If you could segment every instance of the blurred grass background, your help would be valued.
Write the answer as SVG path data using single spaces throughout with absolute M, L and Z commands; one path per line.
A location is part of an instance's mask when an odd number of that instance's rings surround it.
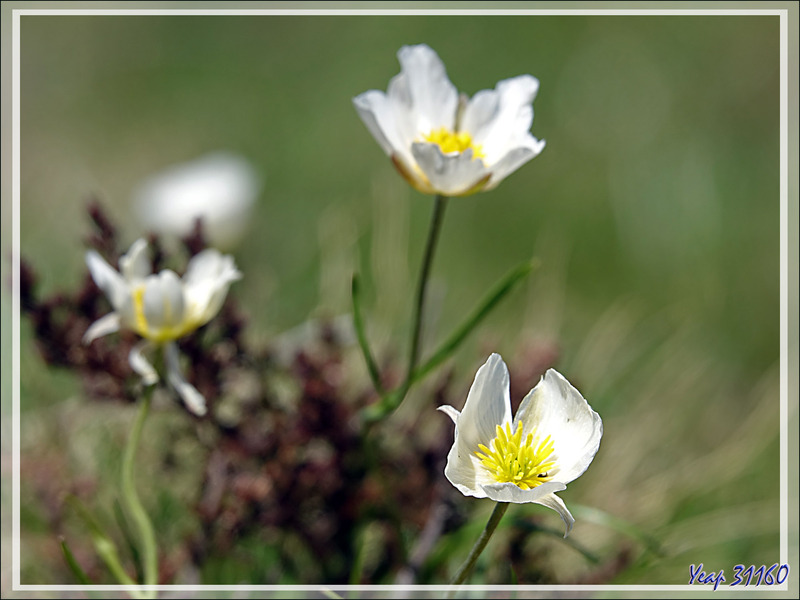
M 455 368 L 464 390 L 490 350 L 509 358 L 541 343 L 558 345 L 558 369 L 574 382 L 604 419 L 605 436 L 594 465 L 564 493 L 565 502 L 600 509 L 633 523 L 664 546 L 663 558 L 633 546 L 634 560 L 612 583 L 685 584 L 691 562 L 712 569 L 778 562 L 779 160 L 779 18 L 750 16 L 403 16 L 25 16 L 21 22 L 22 115 L 21 250 L 42 275 L 42 294 L 78 286 L 85 272 L 82 239 L 90 228 L 84 209 L 88 194 L 98 193 L 130 242 L 140 235 L 129 201 L 138 183 L 156 171 L 222 148 L 240 153 L 262 173 L 266 183 L 248 235 L 235 254 L 245 278 L 231 290 L 251 318 L 250 338 L 263 343 L 315 316 L 347 313 L 352 270 L 365 276 L 371 334 L 383 352 L 401 351 L 432 201 L 408 188 L 361 123 L 350 98 L 368 89 L 383 89 L 399 70 L 395 52 L 404 44 L 427 43 L 440 54 L 455 85 L 469 95 L 517 74 L 530 73 L 541 80 L 532 133 L 548 143 L 543 153 L 489 193 L 451 200 L 434 268 L 430 345 L 451 330 L 495 281 L 516 264 L 534 255 L 543 262 L 526 289 L 514 293 L 456 355 Z M 52 435 L 66 427 L 67 400 L 79 392 L 77 380 L 44 368 L 23 320 L 21 391 L 23 452 L 65 452 L 73 470 L 98 451 Z M 33 497 L 23 512 L 23 583 L 69 583 L 53 570 L 52 532 L 41 524 Z M 579 516 L 574 538 L 601 555 L 633 541 Z M 180 528 L 175 495 L 168 496 L 160 522 Z M 575 581 L 589 567 L 570 554 L 562 581 Z M 571 550 L 547 539 L 554 564 Z

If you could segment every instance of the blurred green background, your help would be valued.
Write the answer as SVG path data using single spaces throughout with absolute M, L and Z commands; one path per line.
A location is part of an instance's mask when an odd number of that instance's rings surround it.
M 383 89 L 399 70 L 395 54 L 403 44 L 426 43 L 438 51 L 455 86 L 470 95 L 502 79 L 529 72 L 541 81 L 531 133 L 548 142 L 544 152 L 490 192 L 450 201 L 434 269 L 428 349 L 452 329 L 493 283 L 517 263 L 536 255 L 543 263 L 528 285 L 512 294 L 458 353 L 453 363 L 464 391 L 489 352 L 498 351 L 511 362 L 531 348 L 554 343 L 560 351 L 556 367 L 578 387 L 604 419 L 605 437 L 593 466 L 562 495 L 568 505 L 595 507 L 633 523 L 664 546 L 664 557 L 645 552 L 639 543 L 579 515 L 573 539 L 601 554 L 629 543 L 635 559 L 609 583 L 686 584 L 689 564 L 703 562 L 708 569 L 778 563 L 779 239 L 779 20 L 773 16 L 23 16 L 21 22 L 21 251 L 42 275 L 41 293 L 78 287 L 85 273 L 82 239 L 91 228 L 84 210 L 89 193 L 101 196 L 127 244 L 142 234 L 132 217 L 130 199 L 138 183 L 159 170 L 220 149 L 242 154 L 266 181 L 247 236 L 234 255 L 245 278 L 231 290 L 251 319 L 250 337 L 263 343 L 315 316 L 348 313 L 350 274 L 356 269 L 365 276 L 371 334 L 382 352 L 402 351 L 432 200 L 408 188 L 358 118 L 350 98 L 368 89 Z M 43 366 L 23 320 L 21 391 L 24 452 L 38 452 L 68 398 L 80 393 L 77 380 Z M 33 525 L 23 529 L 23 583 L 67 583 L 36 558 L 53 532 Z M 562 582 L 575 581 L 588 567 L 570 554 Z M 555 545 L 554 564 L 570 552 Z M 37 524 L 34 502 L 27 522 Z M 52 442 L 69 449 L 72 439 Z

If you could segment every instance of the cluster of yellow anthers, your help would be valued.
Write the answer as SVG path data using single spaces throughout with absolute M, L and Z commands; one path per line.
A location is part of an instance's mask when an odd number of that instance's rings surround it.
M 554 445 L 550 435 L 540 441 L 536 436 L 535 430 L 526 436 L 524 443 L 522 441 L 523 429 L 521 425 L 516 428 L 516 432 L 512 433 L 511 424 L 506 422 L 505 427 L 496 425 L 496 438 L 492 441 L 491 448 L 479 443 L 480 451 L 475 452 L 482 464 L 498 482 L 511 482 L 526 491 L 552 479 L 556 463 L 553 456 Z

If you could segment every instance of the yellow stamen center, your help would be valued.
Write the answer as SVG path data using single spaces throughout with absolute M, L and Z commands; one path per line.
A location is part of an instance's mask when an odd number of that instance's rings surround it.
M 144 337 L 148 337 L 149 327 L 144 312 L 143 300 L 145 289 L 145 285 L 140 285 L 133 290 L 133 294 L 135 322 L 137 332 Z
M 151 327 L 147 320 L 144 311 L 144 301 L 145 285 L 140 285 L 133 290 L 132 294 L 133 298 L 135 323 L 134 324 L 136 332 L 143 337 L 158 343 L 163 343 L 169 341 L 175 340 L 185 335 L 200 326 L 196 319 L 184 318 L 183 322 L 175 324 L 171 326 Z M 168 304 L 164 306 L 164 320 L 169 321 L 172 319 L 172 307 Z
M 504 428 L 498 424 L 496 428 L 496 437 L 491 444 L 491 449 L 479 443 L 480 452 L 475 452 L 482 464 L 497 482 L 503 483 L 508 482 L 513 483 L 523 490 L 528 490 L 552 479 L 556 463 L 553 456 L 554 444 L 549 434 L 543 441 L 537 437 L 535 429 L 522 440 L 523 429 L 520 423 L 513 434 L 510 423 L 506 423 Z
M 474 144 L 469 133 L 465 132 L 455 132 L 451 131 L 444 126 L 437 130 L 433 130 L 428 134 L 423 136 L 425 141 L 437 144 L 444 154 L 457 153 L 465 152 L 468 149 L 472 149 L 473 153 L 472 158 L 477 159 L 486 157 L 482 151 L 482 146 Z

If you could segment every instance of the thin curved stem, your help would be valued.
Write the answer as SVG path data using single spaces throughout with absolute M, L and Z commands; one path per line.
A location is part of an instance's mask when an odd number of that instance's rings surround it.
M 138 532 L 143 562 L 144 585 L 157 585 L 158 579 L 157 546 L 153 527 L 142 505 L 135 488 L 133 470 L 137 451 L 144 423 L 148 415 L 154 386 L 146 386 L 140 409 L 129 438 L 124 450 L 121 473 L 121 493 L 123 502 Z
M 432 217 L 417 286 L 412 323 L 407 372 L 402 384 L 398 389 L 388 394 L 377 404 L 368 407 L 364 414 L 364 419 L 367 424 L 377 421 L 396 410 L 405 398 L 414 380 L 414 373 L 418 363 L 421 350 L 423 314 L 428 282 L 431 269 L 448 199 L 446 196 L 436 195 Z
M 407 394 L 414 371 L 417 365 L 421 348 L 421 335 L 424 305 L 428 281 L 447 203 L 447 197 L 440 195 L 436 195 L 433 213 L 418 284 L 415 306 L 412 321 L 412 338 L 409 353 L 408 369 L 403 388 Z M 402 396 L 397 403 L 402 402 Z
M 498 502 L 495 507 L 486 526 L 476 542 L 467 558 L 450 582 L 451 585 L 458 585 L 462 584 L 469 574 L 478 558 L 484 549 L 506 511 L 510 503 Z M 452 590 L 449 597 L 456 591 Z

